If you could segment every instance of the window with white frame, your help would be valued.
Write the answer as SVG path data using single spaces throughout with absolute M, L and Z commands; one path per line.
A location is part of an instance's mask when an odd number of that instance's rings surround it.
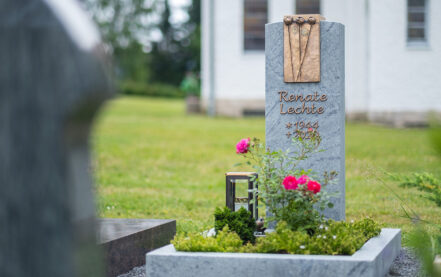
M 427 5 L 426 0 L 407 0 L 407 41 L 410 43 L 417 42 L 427 42 L 427 32 L 426 28 L 427 14 Z
M 268 20 L 268 5 L 267 0 L 244 0 L 244 50 L 265 50 L 265 25 Z
M 295 3 L 296 8 L 295 13 L 298 14 L 320 14 L 320 0 L 296 0 Z

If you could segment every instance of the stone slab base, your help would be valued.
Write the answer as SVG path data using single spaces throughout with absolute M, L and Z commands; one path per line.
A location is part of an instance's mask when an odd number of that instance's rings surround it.
M 171 244 L 146 254 L 146 269 L 147 277 L 163 277 L 167 276 L 198 277 L 251 276 L 255 277 L 260 276 L 265 277 L 276 276 L 280 277 L 287 276 L 311 277 L 334 276 L 359 276 L 380 277 L 385 276 L 395 258 L 399 254 L 401 247 L 401 229 L 382 229 L 381 235 L 371 239 L 358 251 L 351 256 L 305 255 L 270 254 L 232 253 L 213 253 L 177 252 Z
M 125 273 L 138 266 L 144 265 L 145 261 L 145 254 L 150 251 L 169 244 L 176 232 L 176 220 L 148 219 L 109 219 L 99 219 L 99 229 L 98 240 L 99 244 L 103 246 L 106 260 L 106 268 L 107 276 L 116 276 Z

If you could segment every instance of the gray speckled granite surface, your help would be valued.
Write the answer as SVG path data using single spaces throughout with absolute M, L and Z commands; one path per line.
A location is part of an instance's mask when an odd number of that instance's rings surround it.
M 99 220 L 99 227 L 98 240 L 104 251 L 106 259 L 106 276 L 112 277 L 117 276 L 130 270 L 135 267 L 143 265 L 145 261 L 145 254 L 148 252 L 168 244 L 173 238 L 176 232 L 176 220 L 150 219 L 122 219 L 104 218 Z
M 384 277 L 427 277 L 420 272 L 421 268 L 421 264 L 417 257 L 408 249 L 402 248 L 399 255 L 395 259 L 389 271 Z M 120 277 L 146 277 L 145 264 L 144 266 L 136 267 L 131 270 L 131 271 L 119 276 Z
M 317 130 L 323 138 L 321 146 L 325 151 L 317 154 L 300 165 L 303 168 L 312 169 L 320 175 L 325 171 L 335 171 L 339 173 L 338 183 L 327 187 L 328 192 L 339 191 L 339 198 L 333 200 L 335 207 L 325 211 L 324 215 L 337 220 L 345 220 L 345 106 L 344 102 L 345 94 L 344 78 L 345 74 L 344 61 L 344 25 L 332 22 L 321 21 L 321 81 L 317 83 L 285 83 L 283 79 L 283 22 L 266 24 L 266 51 L 266 143 L 269 148 L 275 150 L 280 149 L 287 150 L 290 146 L 290 141 L 285 134 L 293 128 L 287 129 L 286 124 L 302 121 L 314 123 L 318 122 L 319 126 Z M 279 91 L 285 91 L 291 94 L 301 94 L 305 97 L 316 92 L 320 95 L 326 94 L 328 100 L 321 102 L 306 102 L 307 106 L 313 103 L 317 107 L 322 106 L 325 111 L 321 114 L 281 114 Z M 288 102 L 282 101 L 284 105 L 284 113 L 288 107 L 297 107 L 302 105 L 298 102 Z

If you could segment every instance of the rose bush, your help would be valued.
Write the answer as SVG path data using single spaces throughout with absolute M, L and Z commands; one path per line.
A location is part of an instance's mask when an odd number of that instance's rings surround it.
M 236 152 L 247 159 L 247 164 L 252 166 L 258 174 L 258 188 L 259 200 L 264 203 L 271 215 L 266 221 L 267 222 L 274 220 L 286 222 L 291 230 L 313 232 L 325 220 L 318 210 L 323 210 L 327 207 L 332 208 L 333 204 L 330 200 L 334 196 L 327 193 L 322 188 L 332 183 L 337 175 L 336 172 L 325 172 L 320 181 L 312 170 L 306 169 L 300 167 L 301 162 L 307 159 L 312 155 L 320 151 L 319 147 L 321 139 L 317 131 L 312 130 L 309 141 L 300 137 L 291 139 L 294 151 L 272 151 L 268 149 L 257 139 L 242 139 L 236 146 Z

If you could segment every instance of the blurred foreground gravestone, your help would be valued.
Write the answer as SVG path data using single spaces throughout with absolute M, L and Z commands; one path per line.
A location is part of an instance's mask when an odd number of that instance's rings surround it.
M 101 259 L 95 240 L 95 211 L 89 165 L 89 151 L 88 140 L 92 121 L 95 113 L 104 100 L 111 96 L 111 86 L 106 59 L 96 30 L 75 2 L 70 0 L 1 0 L 0 5 L 0 216 L 0 276 L 102 276 Z

